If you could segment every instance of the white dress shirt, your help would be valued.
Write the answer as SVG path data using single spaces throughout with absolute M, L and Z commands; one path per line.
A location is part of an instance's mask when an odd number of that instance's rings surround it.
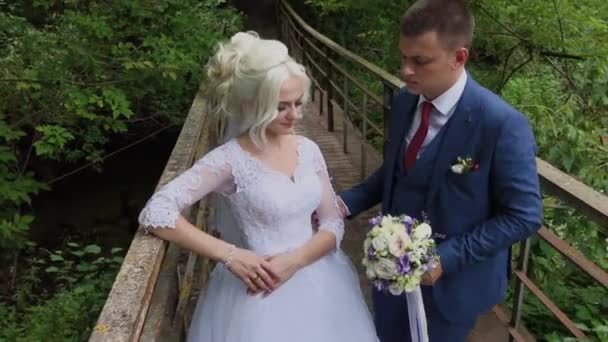
M 440 130 L 447 122 L 454 112 L 457 104 L 461 97 L 464 91 L 468 76 L 464 69 L 461 75 L 455 84 L 446 91 L 431 102 L 434 106 L 430 114 L 429 130 L 425 139 L 418 153 L 418 158 L 426 146 L 430 143 Z M 409 143 L 420 125 L 421 117 L 422 103 L 427 100 L 424 95 L 420 95 L 415 114 L 412 124 L 406 138 L 407 143 Z M 350 216 L 350 211 L 342 199 L 338 196 L 338 203 L 344 216 Z
M 455 84 L 442 94 L 430 102 L 433 104 L 433 108 L 430 114 L 429 128 L 425 139 L 418 153 L 418 157 L 434 138 L 440 130 L 447 122 L 454 112 L 457 104 L 463 93 L 468 77 L 466 72 L 464 69 L 461 75 Z M 421 122 L 421 112 L 423 102 L 428 100 L 423 95 L 420 95 L 418 103 L 411 127 L 406 137 L 407 145 L 412 140 Z

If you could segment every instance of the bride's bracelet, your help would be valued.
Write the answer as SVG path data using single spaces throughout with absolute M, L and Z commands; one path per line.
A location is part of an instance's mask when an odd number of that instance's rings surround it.
M 226 268 L 230 268 L 233 258 L 236 248 L 236 246 L 231 244 L 228 250 L 228 254 L 224 262 Z

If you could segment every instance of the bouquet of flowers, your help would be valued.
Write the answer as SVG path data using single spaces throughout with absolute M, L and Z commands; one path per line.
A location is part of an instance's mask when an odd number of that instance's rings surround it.
M 431 237 L 433 231 L 428 223 L 416 220 L 406 215 L 396 216 L 387 215 L 385 216 L 379 215 L 369 220 L 370 229 L 364 242 L 364 253 L 363 264 L 366 268 L 366 276 L 378 290 L 387 290 L 394 295 L 398 295 L 416 290 L 420 283 L 422 275 L 427 271 L 437 267 L 438 257 L 435 252 L 435 242 Z

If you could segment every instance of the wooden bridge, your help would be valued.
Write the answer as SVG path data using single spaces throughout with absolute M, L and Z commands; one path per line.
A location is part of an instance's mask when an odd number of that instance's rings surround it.
M 381 145 L 388 137 L 382 123 L 389 113 L 392 96 L 403 84 L 395 77 L 335 43 L 306 24 L 284 0 L 279 0 L 274 9 L 279 28 L 259 28 L 254 21 L 249 28 L 269 34 L 276 32 L 289 47 L 292 55 L 307 67 L 313 79 L 314 92 L 313 101 L 304 108 L 304 118 L 297 128 L 298 133 L 311 138 L 319 144 L 325 156 L 336 188 L 345 189 L 357 183 L 379 166 L 382 160 Z M 179 341 L 184 339 L 196 301 L 212 266 L 209 261 L 161 240 L 152 235 L 144 235 L 141 228 L 136 234 L 89 341 Z M 479 319 L 469 341 L 533 341 L 534 337 L 521 324 L 523 298 L 526 290 L 541 301 L 575 338 L 584 339 L 585 335 L 561 309 L 557 307 L 527 275 L 527 267 L 530 256 L 530 239 L 519 244 L 519 255 L 514 256 L 515 295 L 511 313 L 503 303 Z M 191 166 L 194 161 L 216 145 L 222 129 L 222 123 L 213 121 L 205 111 L 204 99 L 199 95 L 195 99 L 159 183 L 158 188 Z M 544 193 L 558 197 L 604 227 L 608 227 L 608 198 L 588 187 L 542 160 L 538 159 L 538 169 Z M 544 226 L 537 235 L 601 285 L 608 289 L 608 274 L 590 261 Z M 360 263 L 362 256 L 362 242 L 367 218 L 379 208 L 374 208 L 357 219 L 348 222 L 343 247 L 358 269 L 362 286 L 369 303 L 369 286 L 364 278 Z M 211 196 L 182 213 L 204 231 L 213 232 L 213 200 Z M 375 80 L 373 88 L 366 87 L 356 75 Z

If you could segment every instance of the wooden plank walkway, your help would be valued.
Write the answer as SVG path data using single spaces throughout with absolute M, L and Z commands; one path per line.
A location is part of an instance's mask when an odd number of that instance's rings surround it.
M 307 137 L 315 141 L 320 146 L 331 174 L 336 192 L 347 189 L 360 182 L 360 158 L 361 140 L 349 127 L 347 149 L 350 153 L 344 153 L 342 142 L 343 116 L 339 106 L 334 106 L 334 132 L 328 132 L 325 116 L 319 116 L 319 103 L 313 102 L 303 108 L 303 118 L 296 128 L 296 133 Z M 360 284 L 366 298 L 366 302 L 370 305 L 370 286 L 365 276 L 361 261 L 363 256 L 362 247 L 368 219 L 373 215 L 379 212 L 379 207 L 375 207 L 360 215 L 355 219 L 346 222 L 346 232 L 342 247 L 351 260 L 358 272 Z M 469 337 L 469 342 L 491 342 L 508 341 L 508 334 L 506 329 L 497 318 L 494 313 L 490 312 L 479 319 L 473 331 Z M 381 164 L 381 155 L 370 147 L 367 147 L 367 176 Z M 526 334 L 526 340 L 534 341 L 530 335 Z M 315 96 L 316 100 L 320 96 Z

